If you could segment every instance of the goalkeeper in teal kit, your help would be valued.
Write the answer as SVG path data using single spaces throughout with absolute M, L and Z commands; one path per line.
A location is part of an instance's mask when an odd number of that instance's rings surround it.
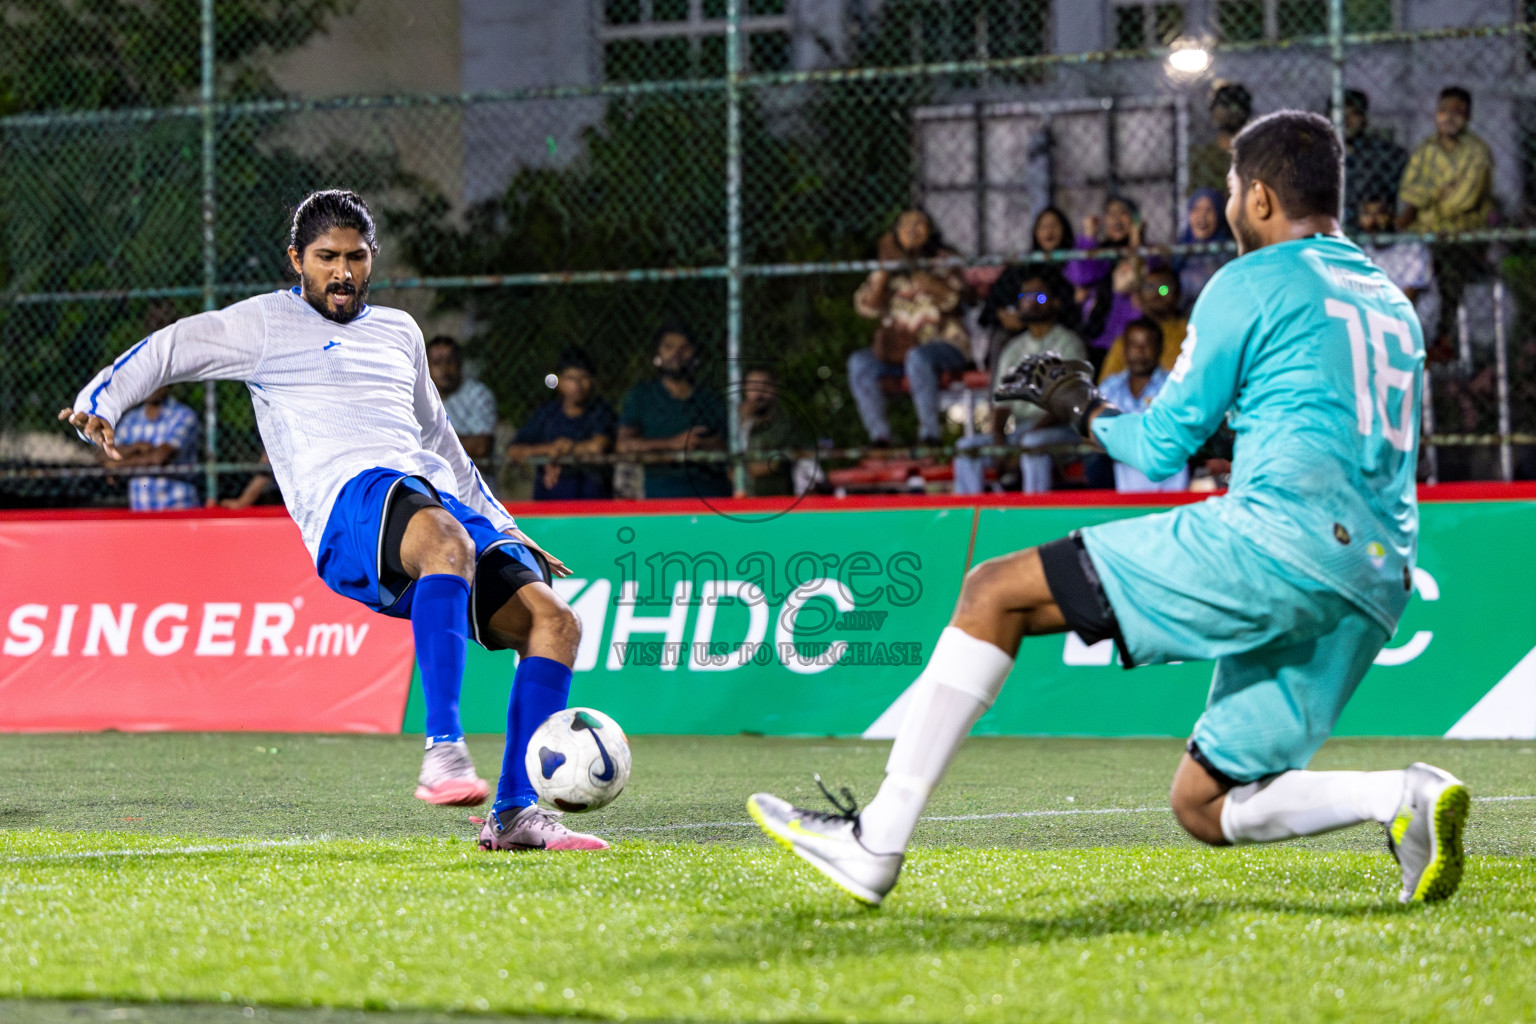
M 1461 836 L 1471 798 L 1460 780 L 1425 763 L 1394 771 L 1314 772 L 1304 770 L 1399 620 L 1411 592 L 1417 530 L 1415 487 L 1424 345 L 1412 304 L 1339 230 L 1343 150 L 1328 121 L 1314 114 L 1286 110 L 1254 122 L 1234 139 L 1227 212 L 1241 255 L 1212 278 L 1194 308 L 1186 341 L 1166 386 L 1147 412 L 1124 416 L 1096 393 L 1090 367 L 1048 354 L 1028 357 L 999 382 L 998 398 L 1030 400 L 1154 480 L 1173 475 L 1225 419 L 1237 434 L 1229 494 L 1164 513 L 1089 527 L 1061 540 L 984 562 L 969 571 L 954 614 L 913 689 L 878 795 L 863 809 L 836 801 L 837 813 L 800 808 L 761 792 L 747 806 L 763 829 L 863 902 L 878 904 L 896 883 L 907 843 L 930 795 L 971 726 L 989 708 L 1011 671 L 1023 636 L 1072 630 L 1088 642 L 1113 639 L 1126 666 L 1204 659 L 1216 661 L 1209 698 L 1175 774 L 1170 802 L 1188 833 L 1212 845 L 1284 840 L 1368 822 L 1380 822 L 1402 872 L 1401 900 L 1438 900 L 1453 894 L 1462 874 Z

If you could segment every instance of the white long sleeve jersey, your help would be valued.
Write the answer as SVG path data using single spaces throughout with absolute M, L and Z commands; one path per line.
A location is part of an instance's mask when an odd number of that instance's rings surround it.
M 500 530 L 511 528 L 515 521 L 493 497 L 455 435 L 428 371 L 422 332 L 411 316 L 400 310 L 368 305 L 351 323 L 340 324 L 321 316 L 293 289 L 256 296 L 223 309 L 192 315 L 148 336 L 99 373 L 77 396 L 73 409 L 98 415 L 115 426 L 122 415 L 164 384 L 190 381 L 243 380 L 250 390 L 262 439 L 288 509 L 314 559 L 335 500 L 343 486 L 360 472 L 378 467 L 421 476 L 484 516 Z

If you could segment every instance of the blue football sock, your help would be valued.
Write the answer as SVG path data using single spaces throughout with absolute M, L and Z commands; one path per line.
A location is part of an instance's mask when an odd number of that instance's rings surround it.
M 451 574 L 431 574 L 417 580 L 411 611 L 411 618 L 417 658 L 421 673 L 425 699 L 427 744 L 458 741 L 464 737 L 459 713 L 459 700 L 466 659 L 470 586 L 466 580 Z
M 529 806 L 537 802 L 537 793 L 526 770 L 525 753 L 532 734 L 551 715 L 566 708 L 572 679 L 572 670 L 559 662 L 544 657 L 528 657 L 520 660 L 509 701 L 507 736 L 502 769 L 498 785 L 494 810 L 500 816 L 507 811 Z

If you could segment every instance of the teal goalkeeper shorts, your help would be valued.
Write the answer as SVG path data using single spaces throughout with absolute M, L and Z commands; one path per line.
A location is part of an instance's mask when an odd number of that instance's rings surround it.
M 1305 766 L 1332 731 L 1337 718 L 1390 635 L 1377 620 L 1334 591 L 1274 558 L 1221 520 L 1215 499 L 1154 515 L 1112 522 L 1081 530 L 1082 541 L 1118 623 L 1124 649 L 1135 665 L 1210 659 L 1217 662 L 1205 711 L 1191 736 L 1208 765 L 1235 782 L 1246 782 Z

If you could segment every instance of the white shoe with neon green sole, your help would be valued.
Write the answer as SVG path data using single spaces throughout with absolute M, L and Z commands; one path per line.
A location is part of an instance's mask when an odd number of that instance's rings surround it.
M 768 836 L 809 863 L 854 898 L 870 906 L 878 906 L 896 883 L 904 858 L 902 854 L 875 854 L 861 843 L 857 814 L 814 811 L 798 807 L 768 793 L 758 793 L 748 799 L 747 808 L 750 815 Z
M 1432 902 L 1448 898 L 1458 889 L 1464 868 L 1463 833 L 1470 806 L 1470 795 L 1466 786 L 1451 774 L 1428 764 L 1414 762 L 1406 771 L 1403 802 L 1397 815 L 1388 828 L 1388 844 L 1402 871 L 1403 885 L 1399 898 L 1401 902 Z

